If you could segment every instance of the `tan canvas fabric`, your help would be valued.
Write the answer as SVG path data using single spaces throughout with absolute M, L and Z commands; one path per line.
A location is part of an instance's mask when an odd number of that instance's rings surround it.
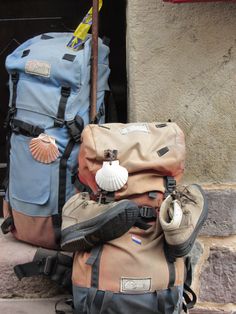
M 96 171 L 101 168 L 104 158 L 104 150 L 110 149 L 113 150 L 118 150 L 118 157 L 120 164 L 128 170 L 129 174 L 129 178 L 127 184 L 116 194 L 116 198 L 123 198 L 135 194 L 143 193 L 154 190 L 164 192 L 164 187 L 163 176 L 174 176 L 178 182 L 184 170 L 185 150 L 184 134 L 175 123 L 131 123 L 127 124 L 113 123 L 112 124 L 96 125 L 90 125 L 86 126 L 82 134 L 82 141 L 79 159 L 79 177 L 82 182 L 90 187 L 96 193 L 97 187 L 95 180 Z
M 57 247 L 55 239 L 54 229 L 51 216 L 49 217 L 38 217 L 28 216 L 14 210 L 12 211 L 14 220 L 15 228 L 16 231 L 13 231 L 14 236 L 18 239 L 22 241 L 27 242 L 39 246 L 47 248 L 55 249 Z
M 115 292 L 121 292 L 122 284 L 122 280 L 138 280 L 148 282 L 150 282 L 150 291 L 165 289 L 168 287 L 169 279 L 169 271 L 163 248 L 163 232 L 158 222 L 149 229 L 145 231 L 135 227 L 131 228 L 129 232 L 125 234 L 121 237 L 104 244 L 100 262 L 99 277 L 99 285 L 98 289 L 103 290 L 107 290 Z M 91 287 L 91 266 L 87 265 L 86 262 L 91 253 L 84 252 L 77 252 L 74 259 L 73 272 L 72 278 L 74 286 Z M 175 264 L 176 276 L 175 285 L 182 285 L 184 280 L 184 264 L 183 259 L 177 259 Z M 141 241 L 140 244 L 135 241 L 137 240 Z
M 57 246 L 51 217 L 36 217 L 25 215 L 13 209 L 10 210 L 8 201 L 3 201 L 3 205 L 4 219 L 12 215 L 13 216 L 15 228 L 12 231 L 13 236 L 19 240 L 24 242 L 43 247 L 51 249 L 57 248 Z

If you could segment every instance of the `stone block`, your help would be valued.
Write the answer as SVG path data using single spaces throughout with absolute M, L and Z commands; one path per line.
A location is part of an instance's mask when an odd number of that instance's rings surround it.
M 14 273 L 13 268 L 15 265 L 30 262 L 32 261 L 35 254 L 37 248 L 33 246 L 20 242 L 14 239 L 11 234 L 3 235 L 0 231 L 0 271 L 1 275 L 0 288 L 0 298 L 11 298 L 15 297 L 24 298 L 50 298 L 62 293 L 61 289 L 55 284 L 46 278 L 40 276 L 36 276 L 29 278 L 23 278 L 20 282 L 17 278 Z
M 49 299 L 0 299 L 0 313 L 9 314 L 51 314 L 55 313 L 55 303 L 61 299 L 57 299 L 51 298 Z M 67 308 L 64 304 L 60 305 L 57 307 L 64 310 L 68 310 L 68 305 Z M 72 313 L 70 312 L 69 311 L 65 313 Z
M 202 269 L 200 280 L 200 289 L 199 300 L 202 302 L 215 302 L 223 304 L 231 303 L 236 304 L 236 291 L 235 287 L 236 279 L 236 253 L 228 249 L 224 248 L 217 247 L 211 249 L 210 252 L 209 257 Z
M 236 312 L 234 311 L 226 311 L 222 310 L 208 309 L 194 309 L 190 311 L 190 314 L 236 314 Z
M 209 211 L 208 218 L 205 223 L 202 229 L 200 234 L 204 236 L 227 236 L 231 235 L 236 234 L 236 189 L 217 189 L 215 190 L 206 190 L 206 195 L 207 195 Z

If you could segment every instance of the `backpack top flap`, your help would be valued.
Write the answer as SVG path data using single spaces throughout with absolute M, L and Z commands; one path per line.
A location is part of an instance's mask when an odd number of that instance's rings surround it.
M 6 58 L 6 68 L 10 75 L 14 73 L 19 73 L 19 81 L 17 85 L 17 101 L 16 106 L 17 108 L 49 116 L 53 118 L 57 116 L 62 87 L 70 89 L 70 93 L 67 106 L 65 112 L 65 121 L 73 119 L 77 113 L 81 115 L 83 112 L 87 112 L 89 104 L 87 101 L 89 98 L 90 74 L 91 70 L 90 62 L 91 56 L 91 36 L 88 36 L 84 44 L 78 52 L 70 49 L 66 46 L 73 34 L 71 33 L 48 33 L 30 39 L 21 45 Z M 108 62 L 109 48 L 99 38 L 98 77 L 98 91 L 109 90 L 107 80 L 110 72 Z M 10 97 L 10 107 L 12 99 L 12 91 Z M 9 83 L 11 88 L 12 83 L 11 78 Z M 86 109 L 84 107 L 86 102 Z
M 84 130 L 82 134 L 82 143 L 79 158 L 79 175 L 80 179 L 83 183 L 88 185 L 94 190 L 96 190 L 96 184 L 94 178 L 97 170 L 101 168 L 104 158 L 104 151 L 109 149 L 118 150 L 118 159 L 121 165 L 127 169 L 129 173 L 128 186 L 130 178 L 139 178 L 143 176 L 148 183 L 149 177 L 153 184 L 153 177 L 171 176 L 179 178 L 183 172 L 184 168 L 185 152 L 185 146 L 184 135 L 180 128 L 174 123 L 131 123 L 127 124 L 113 123 L 112 124 L 94 125 L 88 125 Z M 142 182 L 142 186 L 145 186 L 146 182 Z M 156 189 L 152 186 L 151 191 Z

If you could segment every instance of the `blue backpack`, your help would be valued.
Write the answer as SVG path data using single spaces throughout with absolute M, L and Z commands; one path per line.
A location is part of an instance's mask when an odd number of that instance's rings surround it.
M 11 54 L 6 58 L 6 67 L 10 77 L 9 84 L 10 94 L 9 113 L 6 121 L 9 128 L 9 177 L 6 196 L 4 203 L 4 212 L 5 220 L 2 226 L 3 233 L 11 231 L 17 239 L 47 248 L 56 248 L 60 234 L 61 218 L 61 211 L 64 204 L 76 191 L 73 183 L 77 172 L 77 159 L 80 142 L 80 134 L 89 121 L 91 66 L 91 35 L 88 36 L 78 52 L 68 48 L 67 44 L 72 37 L 73 33 L 47 33 L 30 39 L 21 45 Z M 99 38 L 98 69 L 97 113 L 96 122 L 104 122 L 104 95 L 108 88 L 108 79 L 110 71 L 108 62 L 109 48 Z

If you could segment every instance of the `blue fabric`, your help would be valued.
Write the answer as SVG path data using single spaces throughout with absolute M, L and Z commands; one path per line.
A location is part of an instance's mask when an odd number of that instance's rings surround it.
M 60 158 L 63 154 L 70 138 L 67 127 L 58 128 L 54 127 L 54 121 L 57 116 L 62 86 L 68 86 L 72 89 L 68 99 L 65 114 L 65 121 L 73 120 L 78 113 L 83 119 L 85 125 L 89 123 L 90 89 L 90 78 L 91 68 L 90 64 L 91 54 L 91 36 L 87 37 L 83 49 L 77 52 L 73 51 L 66 46 L 73 34 L 69 33 L 47 33 L 53 38 L 45 40 L 41 39 L 41 35 L 30 39 L 21 45 L 11 54 L 6 58 L 6 68 L 10 75 L 15 72 L 19 72 L 19 80 L 17 87 L 16 107 L 17 109 L 15 118 L 25 122 L 45 129 L 45 133 L 54 137 L 60 153 L 59 159 L 50 164 L 42 164 L 33 158 L 29 149 L 29 143 L 32 138 L 17 134 L 13 134 L 11 138 L 10 169 L 8 196 L 11 206 L 16 210 L 30 216 L 49 216 L 58 213 L 58 200 L 59 168 Z M 98 79 L 97 110 L 103 105 L 105 91 L 109 89 L 108 84 L 108 79 L 110 71 L 108 61 L 109 49 L 99 38 Z M 79 144 L 75 144 L 67 164 L 66 193 L 66 200 L 76 192 L 70 178 L 77 172 L 77 161 L 79 150 Z M 48 76 L 43 76 L 39 73 L 27 73 L 27 63 L 40 61 L 46 64 L 50 70 Z M 9 106 L 11 106 L 13 91 L 11 77 L 9 81 L 10 97 Z M 73 62 L 63 59 L 64 54 L 76 55 Z M 22 57 L 23 50 L 29 50 L 29 55 Z M 104 116 L 100 122 L 104 123 Z

